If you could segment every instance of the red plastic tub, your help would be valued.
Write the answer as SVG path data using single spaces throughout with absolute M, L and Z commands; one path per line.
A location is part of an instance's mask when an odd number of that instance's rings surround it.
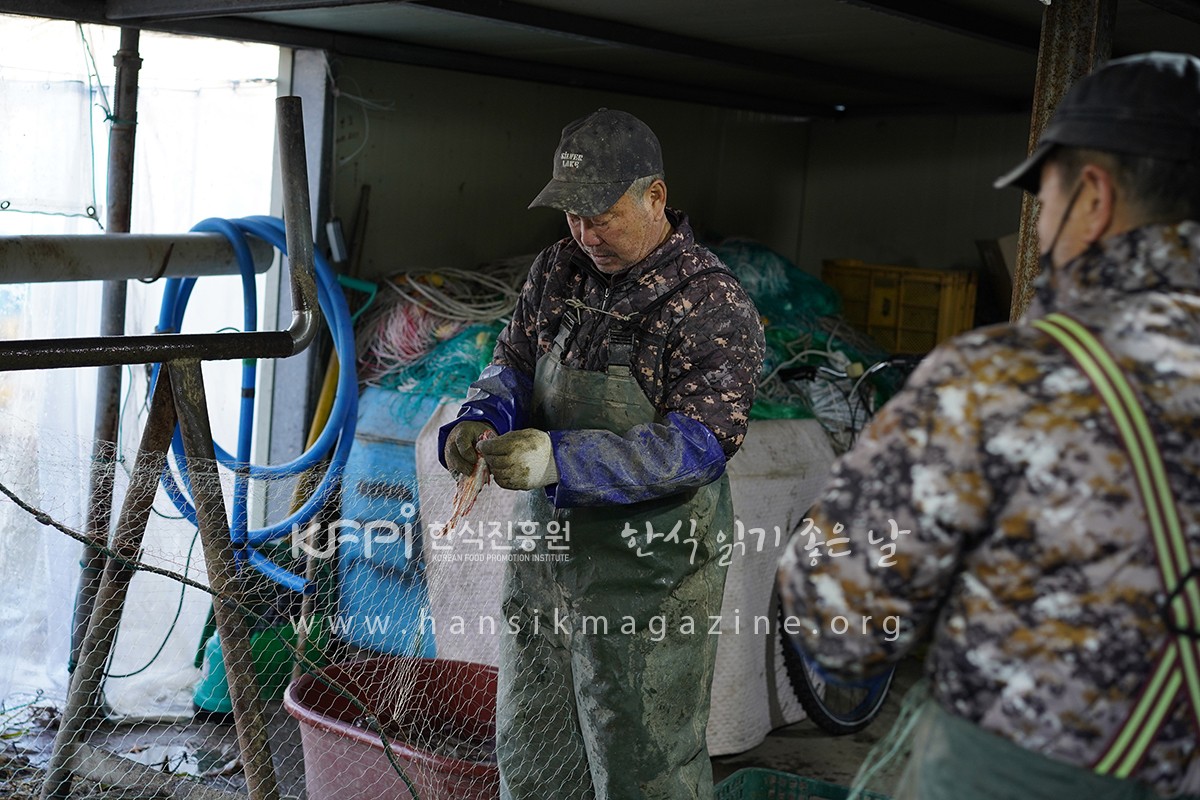
M 458 661 L 387 656 L 332 665 L 320 673 L 350 692 L 365 709 L 314 675 L 305 675 L 290 684 L 284 696 L 284 708 L 300 722 L 308 800 L 403 800 L 414 797 L 386 755 L 381 738 L 371 727 L 377 720 L 389 738 L 391 753 L 416 788 L 418 800 L 493 800 L 499 794 L 499 778 L 495 758 L 495 721 L 496 669 L 490 666 Z

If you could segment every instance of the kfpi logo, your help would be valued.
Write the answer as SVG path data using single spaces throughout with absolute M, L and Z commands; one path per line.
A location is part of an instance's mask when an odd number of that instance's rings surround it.
M 299 558 L 302 553 L 322 559 L 333 557 L 341 543 L 361 544 L 363 558 L 371 559 L 376 547 L 403 541 L 405 559 L 411 559 L 414 551 L 413 522 L 398 523 L 391 520 L 374 520 L 363 522 L 350 519 L 339 519 L 324 526 L 314 522 L 304 526 L 295 523 L 292 527 L 290 541 L 292 558 Z

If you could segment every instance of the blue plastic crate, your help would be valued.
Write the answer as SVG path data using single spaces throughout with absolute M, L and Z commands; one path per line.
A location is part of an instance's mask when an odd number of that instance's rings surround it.
M 440 398 L 368 386 L 361 395 L 355 437 L 342 478 L 341 523 L 337 531 L 339 595 L 338 614 L 331 623 L 332 634 L 342 639 L 383 654 L 434 656 L 433 636 L 420 631 L 421 611 L 427 609 L 427 594 L 421 562 L 415 443 L 419 433 L 441 402 Z
M 432 396 L 407 394 L 369 386 L 362 394 L 359 403 L 359 416 L 354 440 L 342 477 L 341 515 L 345 519 L 367 524 L 392 523 L 400 529 L 401 535 L 392 542 L 388 527 L 375 528 L 369 548 L 365 537 L 352 528 L 343 528 L 339 533 L 339 559 L 365 559 L 396 568 L 414 567 L 420 553 L 414 553 L 419 513 L 415 443 L 421 429 L 441 403 L 440 399 Z
M 362 560 L 339 562 L 340 592 L 337 615 L 330 621 L 330 632 L 340 639 L 377 652 L 395 655 L 436 656 L 436 649 L 431 622 L 422 631 L 422 624 L 429 616 L 428 597 L 423 578 L 410 572 L 381 567 Z

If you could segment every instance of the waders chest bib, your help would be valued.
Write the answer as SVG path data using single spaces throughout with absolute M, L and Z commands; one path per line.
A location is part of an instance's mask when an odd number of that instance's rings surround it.
M 524 518 L 544 526 L 553 520 L 570 536 L 565 561 L 538 560 L 542 549 L 524 561 L 517 552 L 506 564 L 502 597 L 506 627 L 501 638 L 497 720 L 501 797 L 517 800 L 631 800 L 635 798 L 712 798 L 713 786 L 705 736 L 718 637 L 708 631 L 720 613 L 725 576 L 716 545 L 718 530 L 731 531 L 734 522 L 727 475 L 707 486 L 669 497 L 627 505 L 554 509 L 543 489 L 530 490 Z M 537 362 L 533 400 L 533 425 L 545 430 L 602 429 L 622 436 L 636 425 L 658 421 L 656 413 L 629 369 L 632 338 L 618 328 L 611 335 L 609 367 L 604 373 L 564 367 L 560 358 L 574 322 L 569 312 L 550 352 Z M 602 464 L 606 456 L 600 444 L 594 457 Z

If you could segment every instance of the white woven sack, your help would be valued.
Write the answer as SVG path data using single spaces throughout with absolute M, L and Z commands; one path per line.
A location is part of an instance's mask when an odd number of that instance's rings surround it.
M 774 587 L 775 569 L 788 539 L 827 482 L 835 455 L 826 434 L 815 420 L 752 420 L 743 446 L 728 465 L 737 527 L 733 536 L 724 543 L 729 560 L 708 731 L 709 753 L 719 755 L 743 751 L 760 744 L 771 729 L 804 719 L 805 713 L 794 696 L 782 659 Z
M 440 658 L 496 665 L 498 660 L 499 635 L 504 623 L 499 601 L 504 551 L 497 549 L 498 538 L 486 536 L 492 524 L 505 525 L 516 518 L 515 506 L 521 495 L 490 484 L 484 488 L 467 520 L 474 533 L 463 536 L 463 530 L 440 539 L 431 535 L 431 522 L 446 522 L 450 516 L 455 484 L 454 478 L 440 464 L 437 451 L 438 429 L 455 418 L 461 405 L 458 400 L 441 404 L 420 432 L 415 450 L 421 514 L 426 529 L 423 543 L 430 603 L 429 617 L 434 628 L 436 656 Z

